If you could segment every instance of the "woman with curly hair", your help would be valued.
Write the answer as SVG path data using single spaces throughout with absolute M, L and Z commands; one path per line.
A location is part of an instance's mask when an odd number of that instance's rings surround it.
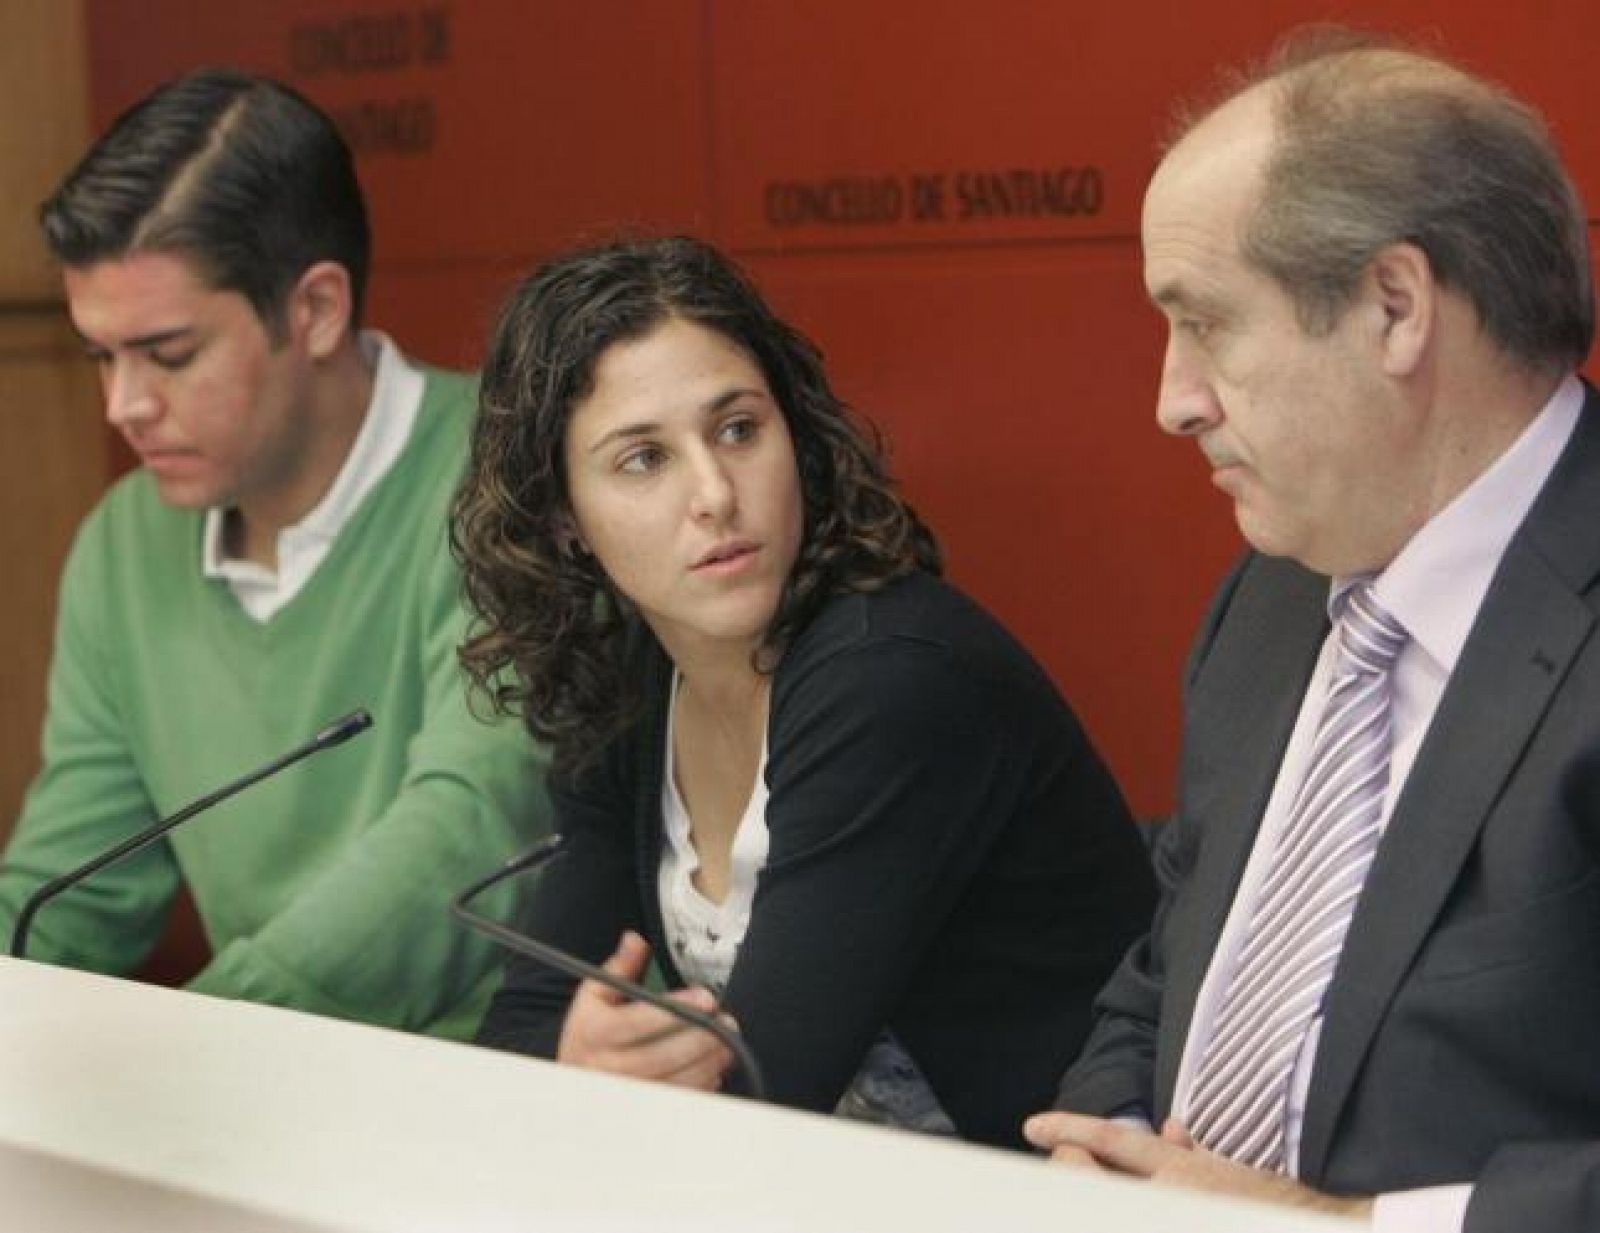
M 612 245 L 555 260 L 526 279 L 504 307 L 486 362 L 472 462 L 455 511 L 454 539 L 480 624 L 461 656 L 476 684 L 554 748 L 552 791 L 565 848 L 528 898 L 524 923 L 535 936 L 636 978 L 654 956 L 685 1004 L 730 1016 L 765 1071 L 773 1100 L 1021 1147 L 1021 1118 L 1050 1103 L 1055 1083 L 1086 1035 L 1090 999 L 1147 919 L 1154 891 L 1142 848 L 1115 785 L 1046 676 L 995 620 L 941 579 L 938 548 L 828 384 L 816 348 L 777 318 L 733 264 L 705 244 L 682 238 Z M 730 1054 L 707 1032 L 525 960 L 512 961 L 479 1040 L 613 1072 L 710 1089 L 721 1086 Z

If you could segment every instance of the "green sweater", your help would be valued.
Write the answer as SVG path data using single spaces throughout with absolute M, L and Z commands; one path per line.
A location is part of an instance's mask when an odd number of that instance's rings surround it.
M 549 829 L 541 761 L 519 724 L 488 726 L 471 715 L 455 654 L 466 622 L 446 533 L 448 507 L 465 458 L 473 391 L 467 378 L 429 370 L 427 392 L 403 454 L 358 507 L 302 591 L 263 625 L 246 616 L 226 583 L 200 575 L 202 514 L 163 506 L 148 475 L 136 471 L 116 485 L 81 527 L 64 574 L 43 741 L 43 761 L 0 869 L 0 922 L 7 938 L 23 901 L 46 879 L 82 862 L 216 786 L 267 762 L 357 706 L 369 709 L 375 726 L 348 744 L 323 752 L 194 819 L 151 850 L 93 876 L 40 910 L 32 930 L 28 957 L 110 972 L 134 969 L 155 943 L 181 878 L 192 892 L 214 955 L 191 989 L 449 1036 L 469 1036 L 499 975 L 495 954 L 447 915 L 449 896 Z

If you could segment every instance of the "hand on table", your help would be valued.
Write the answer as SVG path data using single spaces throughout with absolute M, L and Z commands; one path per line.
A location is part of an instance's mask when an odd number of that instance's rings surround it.
M 1038 1114 L 1026 1121 L 1023 1134 L 1034 1146 L 1050 1152 L 1053 1160 L 1088 1167 L 1103 1168 L 1155 1181 L 1365 1219 L 1371 1215 L 1371 1198 L 1336 1196 L 1312 1189 L 1285 1175 L 1245 1166 L 1196 1145 L 1184 1126 L 1169 1118 L 1160 1134 L 1112 1120 L 1061 1112 Z
M 556 1056 L 560 1062 L 603 1071 L 709 1091 L 716 1090 L 733 1059 L 728 1049 L 710 1033 L 681 1021 L 658 1007 L 635 1001 L 593 980 L 580 983 L 564 1022 Z M 602 965 L 607 972 L 638 982 L 643 979 L 650 956 L 649 944 L 635 932 L 625 932 L 615 953 Z M 706 988 L 696 987 L 668 994 L 673 1000 L 706 1013 L 717 1013 L 716 997 Z M 732 1019 L 724 1014 L 721 1019 L 732 1027 Z

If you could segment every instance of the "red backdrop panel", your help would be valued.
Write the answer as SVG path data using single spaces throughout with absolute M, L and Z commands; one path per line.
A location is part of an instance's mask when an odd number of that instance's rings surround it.
M 1151 419 L 1162 334 L 1139 289 L 1139 199 L 1174 102 L 1213 89 L 1220 67 L 1259 55 L 1294 22 L 1329 18 L 1418 36 L 1513 87 L 1547 112 L 1581 186 L 1600 191 L 1600 127 L 1590 123 L 1589 58 L 1600 37 L 1600 9 L 1587 0 L 1472 8 L 1449 0 L 1219 0 L 1201 10 L 1172 2 L 1116 6 L 934 0 L 480 0 L 408 4 L 362 0 L 244 0 L 205 6 L 186 0 L 88 0 L 94 112 L 100 124 L 159 81 L 202 63 L 235 63 L 285 77 L 335 113 L 356 145 L 378 235 L 370 317 L 424 357 L 471 365 L 504 288 L 535 259 L 621 227 L 700 231 L 748 263 L 779 308 L 823 344 L 840 391 L 888 432 L 898 475 L 945 541 L 954 577 L 993 608 L 1039 656 L 1074 702 L 1141 813 L 1168 809 L 1176 754 L 1179 664 L 1212 582 L 1239 545 L 1224 498 L 1209 488 L 1193 447 L 1161 439 Z

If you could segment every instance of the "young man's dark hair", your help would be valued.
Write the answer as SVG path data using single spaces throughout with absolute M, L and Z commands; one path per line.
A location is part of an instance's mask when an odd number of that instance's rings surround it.
M 196 71 L 163 87 L 121 115 L 40 209 L 40 220 L 52 253 L 65 266 L 78 267 L 144 252 L 175 252 L 191 259 L 212 288 L 243 293 L 267 327 L 277 333 L 288 290 L 311 264 L 326 259 L 342 265 L 350 276 L 354 325 L 358 325 L 371 248 L 368 222 L 350 151 L 332 121 L 298 93 L 279 83 L 233 70 Z

